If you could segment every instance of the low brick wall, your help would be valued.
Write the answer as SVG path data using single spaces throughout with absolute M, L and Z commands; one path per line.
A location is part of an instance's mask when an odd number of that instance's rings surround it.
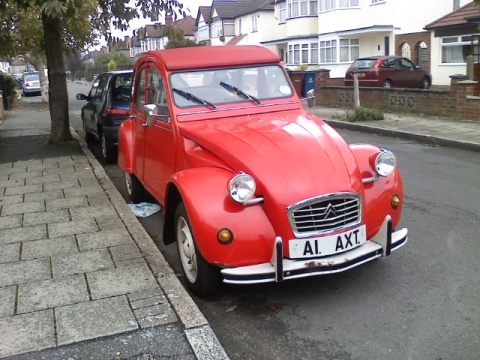
M 397 111 L 417 113 L 428 115 L 452 117 L 480 121 L 480 97 L 473 95 L 476 81 L 464 80 L 460 77 L 452 76 L 450 90 L 418 89 L 399 89 L 369 88 L 363 87 L 359 88 L 360 106 L 380 109 L 393 112 Z M 353 107 L 353 87 L 347 87 L 343 85 L 343 79 L 329 77 L 330 70 L 317 70 L 315 76 L 315 86 L 316 104 L 346 108 Z

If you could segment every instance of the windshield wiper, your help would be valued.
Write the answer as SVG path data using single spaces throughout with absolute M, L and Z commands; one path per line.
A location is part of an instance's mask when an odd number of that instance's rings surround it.
M 216 106 L 212 103 L 206 100 L 200 98 L 188 92 L 174 88 L 173 87 L 172 91 L 178 94 L 188 100 L 195 102 L 199 104 L 208 105 L 212 107 L 214 109 L 216 109 Z
M 223 87 L 229 91 L 235 93 L 236 95 L 241 97 L 245 99 L 249 99 L 254 101 L 258 103 L 256 104 L 260 104 L 261 103 L 260 100 L 253 96 L 249 94 L 234 86 L 221 81 L 220 84 Z

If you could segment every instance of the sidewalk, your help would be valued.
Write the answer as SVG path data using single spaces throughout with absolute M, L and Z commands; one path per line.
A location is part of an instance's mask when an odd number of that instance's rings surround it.
M 338 128 L 372 133 L 415 141 L 432 145 L 451 147 L 476 151 L 480 151 L 480 122 L 469 120 L 453 120 L 445 118 L 424 116 L 405 113 L 406 114 L 385 113 L 385 119 L 380 121 L 375 121 L 351 123 L 344 120 L 345 116 L 347 110 L 339 108 L 332 108 L 321 106 L 316 106 L 309 108 L 305 106 L 306 109 L 323 119 L 333 127 Z
M 173 271 L 97 161 L 75 132 L 74 136 L 81 142 L 54 146 L 47 143 L 50 126 L 48 106 L 40 103 L 24 105 L 21 110 L 9 111 L 5 120 L 0 123 L 0 358 L 23 359 L 86 359 L 141 358 L 156 359 L 164 358 L 181 359 L 229 359 L 205 318 L 177 278 Z

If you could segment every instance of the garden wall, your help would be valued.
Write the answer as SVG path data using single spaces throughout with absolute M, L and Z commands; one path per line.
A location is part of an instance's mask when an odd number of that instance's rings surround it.
M 381 88 L 359 87 L 360 106 L 374 108 L 393 112 L 398 111 L 437 116 L 443 116 L 480 121 L 480 96 L 474 96 L 476 81 L 464 80 L 464 75 L 452 75 L 451 80 L 450 90 L 420 89 Z M 315 90 L 316 104 L 321 105 L 347 108 L 353 106 L 353 87 L 347 87 L 343 85 L 343 78 L 330 78 L 330 70 L 317 70 L 315 74 Z

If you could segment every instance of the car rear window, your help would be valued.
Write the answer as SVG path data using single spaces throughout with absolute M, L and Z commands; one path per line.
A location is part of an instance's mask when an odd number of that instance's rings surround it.
M 39 75 L 28 75 L 24 77 L 26 82 L 39 81 Z
M 351 67 L 352 69 L 367 68 L 373 68 L 377 61 L 377 59 L 357 59 L 352 65 Z
M 130 101 L 131 91 L 131 85 L 132 73 L 124 74 L 115 76 L 114 83 L 112 88 L 113 96 L 114 101 L 119 102 L 124 102 L 128 103 Z

